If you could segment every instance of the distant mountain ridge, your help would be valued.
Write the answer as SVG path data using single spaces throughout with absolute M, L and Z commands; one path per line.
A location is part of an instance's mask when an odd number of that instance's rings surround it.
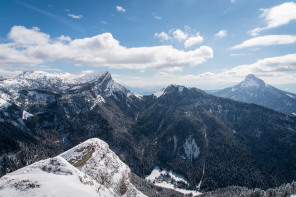
M 262 80 L 256 77 L 252 74 L 246 76 L 245 80 L 234 86 L 212 93 L 213 95 L 232 99 L 243 102 L 252 103 L 264 106 L 287 114 L 291 114 L 296 115 L 296 94 L 291 93 L 280 90 L 272 86 L 267 84 Z
M 113 80 L 109 72 L 89 73 L 94 78 L 83 75 L 86 81 L 79 82 L 75 81 L 80 74 L 73 75 L 38 73 L 30 72 L 13 79 L 8 79 L 0 82 L 0 171 L 2 175 L 39 160 L 55 156 L 84 141 L 95 137 L 104 140 L 119 157 L 125 163 L 130 167 L 131 171 L 141 177 L 155 177 L 151 181 L 158 181 L 159 185 L 175 186 L 185 190 L 200 189 L 206 191 L 235 185 L 253 188 L 257 187 L 266 188 L 278 186 L 296 179 L 296 157 L 293 153 L 296 148 L 296 118 L 257 105 L 244 103 L 214 96 L 196 88 L 190 88 L 172 84 L 156 94 L 139 97 Z M 154 171 L 164 175 L 154 176 L 150 175 Z M 183 181 L 177 182 L 176 175 L 181 176 Z

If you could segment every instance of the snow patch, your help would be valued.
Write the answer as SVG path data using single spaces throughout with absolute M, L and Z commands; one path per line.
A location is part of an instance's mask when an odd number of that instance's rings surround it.
M 198 158 L 199 154 L 200 154 L 200 150 L 195 141 L 195 139 L 193 139 L 191 135 L 186 139 L 186 140 L 184 144 L 183 145 L 185 153 L 187 157 L 190 160 L 191 164 L 193 160 L 197 158 Z
M 134 92 L 134 96 L 135 96 L 140 99 L 144 98 L 143 97 L 143 95 L 135 93 Z
M 153 95 L 157 97 L 158 98 L 164 94 L 165 90 L 166 89 L 162 89 L 162 90 L 155 93 Z
M 23 109 L 22 118 L 23 120 L 27 120 L 28 118 L 33 116 L 34 115 L 30 113 L 24 110 Z
M 288 96 L 292 98 L 294 98 L 296 97 L 290 94 L 285 94 Z
M 0 108 L 6 108 L 10 106 L 12 104 L 10 103 L 5 100 L 1 98 L 0 99 Z
M 150 182 L 151 182 L 155 185 L 161 187 L 172 189 L 181 193 L 186 194 L 191 194 L 195 196 L 201 194 L 200 192 L 191 190 L 187 190 L 182 188 L 177 188 L 180 187 L 185 186 L 189 184 L 185 177 L 179 174 L 175 173 L 170 170 L 170 171 L 165 170 L 167 169 L 160 170 L 160 169 L 157 165 L 153 170 L 150 175 L 147 175 L 145 179 Z
M 176 152 L 177 146 L 177 139 L 175 135 L 173 136 L 174 144 L 174 154 Z
M 187 185 L 188 183 L 188 182 L 185 177 L 179 174 L 172 172 L 172 170 L 168 171 L 166 169 L 160 170 L 161 169 L 157 166 L 152 170 L 151 174 L 146 176 L 145 179 L 151 182 L 182 182 Z
M 101 103 L 105 103 L 105 99 L 100 95 L 97 95 L 97 96 L 94 101 L 94 103 L 90 109 L 91 110 L 97 105 Z

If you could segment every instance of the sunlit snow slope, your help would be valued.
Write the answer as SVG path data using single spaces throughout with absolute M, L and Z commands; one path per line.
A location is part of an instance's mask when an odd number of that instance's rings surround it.
M 11 173 L 0 178 L 0 196 L 59 196 L 63 197 L 67 196 L 71 197 L 76 196 L 104 196 L 108 197 L 123 196 L 146 196 L 137 191 L 130 181 L 130 168 L 120 160 L 114 152 L 110 150 L 108 144 L 96 138 L 93 138 L 86 141 L 67 151 L 56 157 L 40 161 Z

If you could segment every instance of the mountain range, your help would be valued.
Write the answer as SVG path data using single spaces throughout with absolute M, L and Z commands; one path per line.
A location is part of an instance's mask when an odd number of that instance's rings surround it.
M 43 72 L 26 72 L 13 79 L 5 79 L 0 82 L 0 171 L 2 176 L 15 170 L 40 160 L 55 156 L 91 138 L 100 138 L 109 144 L 110 148 L 123 162 L 127 164 L 136 177 L 142 178 L 153 184 L 169 188 L 178 188 L 182 191 L 187 190 L 195 190 L 210 191 L 235 185 L 251 188 L 258 187 L 264 189 L 279 186 L 284 183 L 290 183 L 296 179 L 296 158 L 295 154 L 296 146 L 296 117 L 253 104 L 249 104 L 211 95 L 199 89 L 175 85 L 170 85 L 161 91 L 151 95 L 143 96 L 136 95 L 124 87 L 114 82 L 109 72 L 92 72 L 88 71 L 76 74 L 51 74 Z M 49 163 L 50 159 L 41 162 Z
M 267 84 L 262 80 L 258 78 L 251 74 L 246 76 L 245 80 L 238 84 L 213 93 L 214 95 L 232 99 L 243 102 L 253 103 L 267 107 L 287 114 L 291 114 L 296 115 L 296 94 L 291 93 L 280 90 L 272 86 Z

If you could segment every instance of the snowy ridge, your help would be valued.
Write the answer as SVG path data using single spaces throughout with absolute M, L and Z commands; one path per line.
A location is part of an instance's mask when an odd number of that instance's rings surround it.
M 95 83 L 104 89 L 103 90 L 107 97 L 114 96 L 114 92 L 121 92 L 125 94 L 129 94 L 128 97 L 132 96 L 136 97 L 134 93 L 131 92 L 124 87 L 117 83 L 112 79 L 111 74 L 107 71 L 93 71 L 83 71 L 75 74 L 67 73 L 49 73 L 41 71 L 27 71 L 19 75 L 13 79 L 7 79 L 0 82 L 0 89 L 4 89 L 10 92 L 14 92 L 20 89 L 28 88 L 33 89 L 40 89 L 58 91 L 63 91 L 69 89 L 73 90 L 76 89 L 81 89 L 80 84 L 91 83 Z
M 260 79 L 255 77 L 256 76 L 252 74 L 248 74 L 250 75 L 247 75 L 244 81 L 243 81 L 234 87 L 232 88 L 234 88 L 233 92 L 235 89 L 235 87 L 238 88 L 248 88 L 252 87 L 256 88 L 265 87 L 266 85 L 264 81 Z
M 64 90 L 74 85 L 81 84 L 98 80 L 102 76 L 108 74 L 107 70 L 103 72 L 87 71 L 83 71 L 76 74 L 64 73 L 49 73 L 41 71 L 26 71 L 13 79 L 9 79 L 1 81 L 0 88 L 30 88 L 60 90 Z
M 101 76 L 109 72 L 105 71 L 100 72 L 90 71 L 82 71 L 76 74 L 66 73 L 49 73 L 41 71 L 27 71 L 17 76 L 16 79 L 21 81 L 22 80 L 41 81 L 45 81 L 51 83 L 60 83 L 71 84 L 84 83 L 93 81 L 97 79 Z
M 130 181 L 130 169 L 116 156 L 114 152 L 110 150 L 108 145 L 104 142 L 96 138 L 93 138 L 67 151 L 56 157 L 40 161 L 9 174 L 2 177 L 0 183 L 0 196 L 19 196 L 23 195 L 28 196 L 99 196 L 105 197 L 130 196 L 136 196 L 143 197 L 145 196 L 134 187 Z

